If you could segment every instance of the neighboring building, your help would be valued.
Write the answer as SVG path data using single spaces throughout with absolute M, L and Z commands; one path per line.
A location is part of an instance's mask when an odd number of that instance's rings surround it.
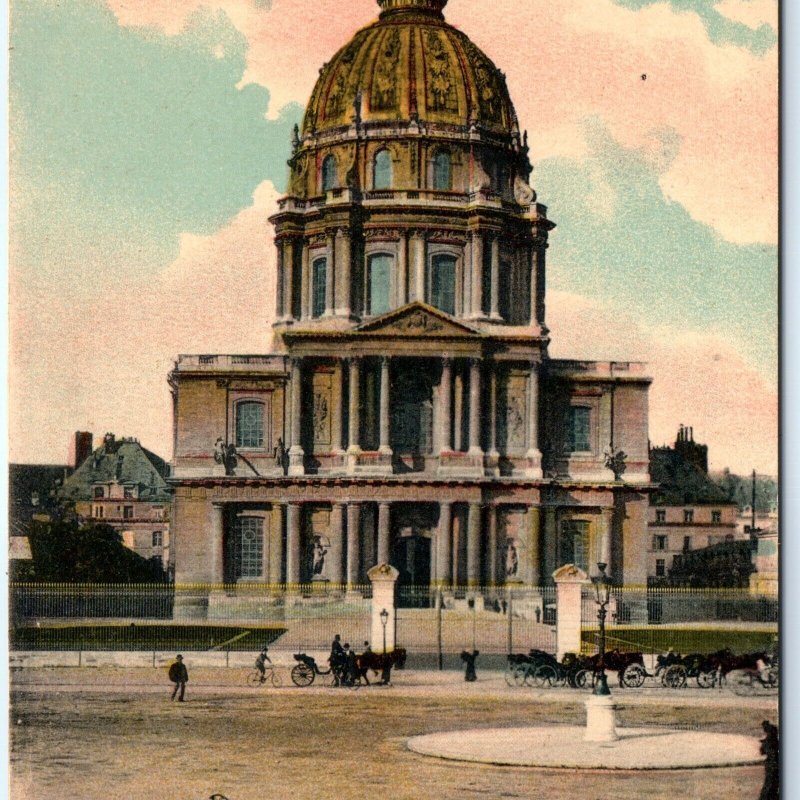
M 405 586 L 496 592 L 496 586 L 547 583 L 557 566 L 574 562 L 593 574 L 602 560 L 618 582 L 645 583 L 648 464 L 647 419 L 649 378 L 640 363 L 556 360 L 548 357 L 549 332 L 545 322 L 545 256 L 552 223 L 527 182 L 532 169 L 503 74 L 464 34 L 443 21 L 444 0 L 379 0 L 380 19 L 361 31 L 324 65 L 292 147 L 289 189 L 272 218 L 278 257 L 274 354 L 179 356 L 169 378 L 174 400 L 174 540 L 177 583 L 286 583 L 290 589 L 316 580 L 355 591 L 375 563 L 390 562 L 400 570 L 401 604 Z
M 754 558 L 755 566 L 755 571 L 750 577 L 750 589 L 753 594 L 778 597 L 779 577 L 779 536 L 777 527 L 773 530 L 765 530 L 757 534 L 756 541 L 756 550 Z
M 673 447 L 652 448 L 650 456 L 650 472 L 653 482 L 660 487 L 651 495 L 648 516 L 649 547 L 647 569 L 648 580 L 652 583 L 662 582 L 669 574 L 676 556 L 722 543 L 749 537 L 737 535 L 738 506 L 727 499 L 724 492 L 708 475 L 707 447 L 694 442 L 692 429 L 681 425 Z
M 166 570 L 172 566 L 170 539 L 171 491 L 166 481 L 169 474 L 169 465 L 159 457 L 141 446 L 137 440 L 130 438 L 117 439 L 110 433 L 104 437 L 103 446 L 93 451 L 64 483 L 59 493 L 62 502 L 72 505 L 77 515 L 83 520 L 108 524 L 121 532 L 124 544 L 145 558 L 158 557 Z

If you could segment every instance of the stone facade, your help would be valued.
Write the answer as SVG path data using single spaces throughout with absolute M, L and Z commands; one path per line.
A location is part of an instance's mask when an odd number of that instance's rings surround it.
M 552 223 L 530 187 L 527 135 L 521 135 L 502 73 L 462 34 L 443 21 L 444 0 L 380 0 L 380 19 L 356 35 L 323 69 L 292 148 L 289 189 L 272 218 L 278 257 L 274 355 L 180 356 L 170 377 L 174 403 L 175 580 L 224 584 L 252 582 L 356 589 L 374 564 L 388 562 L 400 570 L 399 585 L 490 591 L 506 584 L 547 584 L 559 565 L 574 562 L 591 574 L 602 560 L 617 581 L 645 582 L 648 473 L 647 394 L 650 381 L 641 363 L 551 360 L 545 314 L 545 256 Z

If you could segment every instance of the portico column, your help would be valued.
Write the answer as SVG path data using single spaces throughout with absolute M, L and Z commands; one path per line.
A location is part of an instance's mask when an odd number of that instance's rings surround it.
M 542 457 L 539 447 L 539 367 L 538 363 L 532 363 L 528 377 L 527 432 L 528 450 L 526 454 L 527 465 L 526 470 L 526 477 L 537 479 L 543 476 L 541 463 Z
M 334 279 L 335 315 L 348 318 L 351 313 L 351 296 L 352 292 L 351 285 L 352 257 L 350 233 L 349 228 L 339 228 L 336 234 L 336 249 L 334 261 Z
M 211 507 L 210 544 L 210 556 L 209 575 L 211 584 L 222 584 L 224 581 L 224 554 L 223 550 L 224 534 L 224 505 L 220 503 L 213 503 Z
M 603 507 L 601 511 L 599 519 L 598 532 L 598 539 L 597 560 L 611 567 L 612 551 L 613 508 L 609 507 Z
M 489 400 L 490 406 L 488 410 L 489 420 L 489 441 L 490 457 L 495 459 L 500 457 L 497 447 L 497 382 L 498 378 L 497 373 L 498 366 L 496 362 L 492 361 L 488 363 L 490 383 Z
M 273 510 L 273 522 L 274 528 L 270 534 L 269 581 L 273 586 L 278 586 L 282 581 L 284 561 L 283 538 L 284 521 L 286 513 L 286 503 L 277 503 Z
M 339 359 L 336 363 L 336 378 L 337 382 L 334 394 L 336 398 L 332 419 L 332 448 L 334 453 L 341 454 L 345 451 L 347 444 L 344 440 L 345 420 L 345 409 L 346 405 L 345 394 L 345 360 Z
M 455 452 L 462 452 L 467 449 L 464 445 L 463 437 L 465 398 L 465 383 L 463 374 L 463 370 L 460 368 L 455 370 L 454 379 L 454 427 L 453 446 Z
M 497 542 L 498 518 L 499 510 L 498 506 L 493 505 L 488 508 L 488 540 L 487 544 L 488 566 L 488 582 L 490 586 L 499 583 L 498 568 L 498 549 Z
M 536 268 L 535 257 L 532 245 L 529 243 L 524 248 L 522 252 L 523 256 L 526 260 L 526 267 L 527 271 L 530 276 L 530 325 L 543 321 L 539 319 L 539 300 L 538 291 L 539 287 L 538 272 Z
M 390 564 L 390 503 L 386 502 L 380 502 L 378 508 L 378 543 L 377 564 Z
M 451 549 L 451 535 L 452 507 L 451 502 L 441 502 L 439 520 L 436 536 L 437 551 L 436 556 L 436 583 L 440 588 L 451 584 L 451 564 L 452 560 Z
M 276 321 L 282 321 L 286 315 L 285 308 L 285 290 L 284 249 L 282 241 L 276 241 L 276 248 L 277 259 L 276 270 Z
M 295 357 L 291 362 L 291 430 L 289 456 L 289 465 L 288 474 L 291 476 L 304 475 L 304 470 L 303 460 L 304 454 L 301 444 L 302 380 L 301 359 Z
M 333 233 L 329 233 L 326 238 L 326 272 L 325 295 L 325 307 L 324 316 L 331 316 L 334 312 L 334 298 L 335 254 L 336 238 Z
M 483 234 L 475 230 L 472 235 L 472 251 L 471 255 L 472 269 L 471 282 L 472 280 L 471 317 L 476 318 L 483 317 Z
M 481 396 L 480 373 L 480 362 L 477 358 L 470 361 L 470 398 L 469 421 L 469 449 L 468 453 L 472 455 L 482 455 L 482 449 L 480 445 L 480 405 Z
M 300 539 L 302 506 L 298 503 L 289 503 L 287 511 L 286 569 L 287 584 L 296 589 L 300 581 Z
M 307 242 L 304 241 L 302 246 L 301 263 L 301 318 L 306 319 L 311 316 L 311 295 L 313 290 L 310 266 L 310 249 Z
M 347 553 L 346 558 L 347 566 L 346 581 L 349 589 L 357 585 L 359 577 L 359 562 L 360 528 L 361 508 L 360 503 L 351 503 L 347 506 Z
M 440 453 L 451 451 L 452 432 L 451 434 L 452 396 L 452 361 L 449 357 L 442 358 L 442 372 L 439 393 L 440 412 L 439 416 L 440 436 L 439 449 Z
M 498 235 L 493 235 L 491 242 L 491 264 L 490 287 L 491 294 L 490 301 L 490 317 L 493 319 L 500 319 L 499 306 L 499 281 L 500 259 L 500 244 Z
M 402 232 L 398 244 L 397 294 L 397 307 L 402 306 L 408 303 L 408 257 L 407 253 L 408 245 L 408 236 L 406 232 Z
M 467 534 L 467 585 L 473 587 L 479 585 L 480 579 L 480 537 L 481 507 L 479 503 L 469 503 Z
M 379 434 L 380 434 L 379 451 L 381 454 L 391 456 L 392 452 L 390 444 L 390 362 L 389 357 L 384 356 L 381 360 L 380 403 Z
M 411 236 L 412 260 L 412 264 L 414 275 L 415 299 L 420 302 L 426 302 L 425 279 L 425 239 L 422 233 L 416 232 Z
M 348 453 L 360 454 L 360 359 L 356 357 L 351 357 L 349 364 L 349 437 Z
M 332 584 L 336 586 L 340 585 L 343 580 L 342 568 L 343 558 L 344 510 L 345 507 L 343 503 L 334 503 L 331 510 L 330 527 L 330 549 L 329 556 L 331 568 L 329 572 Z
M 285 239 L 283 243 L 283 264 L 284 286 L 284 309 L 286 319 L 294 319 L 294 242 L 290 239 Z

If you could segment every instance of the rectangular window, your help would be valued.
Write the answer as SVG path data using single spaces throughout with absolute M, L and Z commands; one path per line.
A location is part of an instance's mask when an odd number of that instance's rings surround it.
M 134 506 L 123 506 L 123 519 L 134 519 Z
M 715 510 L 711 512 L 712 519 L 712 523 L 716 524 L 720 524 L 721 522 L 721 512 L 717 510 Z
M 591 452 L 590 434 L 591 408 L 580 406 L 572 406 L 570 409 L 570 441 L 572 452 Z
M 684 510 L 684 523 L 694 523 L 694 510 Z
M 104 488 L 102 487 L 94 487 L 93 494 L 94 498 L 103 498 L 104 496 Z
M 153 531 L 152 536 L 152 547 L 154 548 L 163 547 L 163 532 L 159 530 L 157 531 Z
M 431 285 L 431 305 L 449 314 L 455 314 L 455 292 L 456 258 L 448 255 L 437 255 L 432 258 Z
M 125 487 L 124 488 L 124 499 L 134 499 L 134 491 L 133 487 L 129 487 L 127 486 Z
M 327 262 L 326 258 L 321 258 L 313 261 L 313 279 L 312 316 L 315 318 L 321 317 L 324 313 L 326 309 Z
M 665 550 L 667 547 L 667 535 L 657 535 L 653 537 L 653 546 L 655 550 Z
M 688 552 L 691 548 L 691 537 L 689 536 L 684 536 L 683 543 L 683 550 Z
M 666 510 L 656 510 L 656 523 L 666 523 Z
M 99 519 L 104 518 L 104 507 L 101 505 L 93 505 L 92 512 L 92 516 Z
M 559 545 L 559 560 L 562 565 L 571 563 L 588 572 L 589 568 L 589 522 L 582 520 L 564 520 L 562 524 Z
M 379 254 L 370 257 L 368 271 L 369 284 L 368 288 L 369 314 L 374 315 L 384 314 L 390 310 L 390 297 L 392 256 L 385 254 Z
M 264 403 L 253 401 L 244 401 L 236 404 L 236 447 L 247 448 L 260 448 L 264 446 Z
M 656 577 L 665 577 L 665 559 L 656 559 Z
M 164 515 L 164 511 L 163 507 L 153 507 L 153 516 L 157 519 L 163 519 Z
M 261 578 L 263 571 L 263 519 L 259 517 L 239 517 L 236 521 L 234 533 L 235 550 L 234 554 L 235 578 Z

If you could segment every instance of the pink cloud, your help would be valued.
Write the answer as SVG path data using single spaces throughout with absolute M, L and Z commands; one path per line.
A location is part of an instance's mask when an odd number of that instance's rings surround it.
M 654 131 L 673 127 L 680 140 L 679 152 L 662 177 L 662 187 L 669 198 L 683 204 L 695 219 L 712 226 L 728 239 L 738 243 L 777 242 L 777 47 L 760 57 L 738 47 L 713 45 L 697 15 L 673 12 L 666 2 L 633 12 L 607 0 L 558 0 L 534 5 L 513 0 L 493 0 L 489 14 L 484 0 L 452 0 L 447 9 L 448 20 L 469 34 L 507 74 L 522 126 L 530 130 L 534 159 L 583 153 L 583 121 L 589 116 L 601 116 L 616 139 L 626 146 L 648 147 Z M 107 0 L 122 24 L 158 24 L 171 33 L 179 30 L 189 14 L 202 5 L 224 10 L 251 43 L 243 83 L 256 82 L 270 88 L 272 117 L 286 102 L 306 103 L 320 67 L 356 30 L 376 17 L 374 0 L 275 0 L 269 12 L 252 0 L 162 0 L 134 3 L 129 0 Z M 769 11 L 769 6 L 726 0 L 719 9 L 730 16 L 757 19 Z

